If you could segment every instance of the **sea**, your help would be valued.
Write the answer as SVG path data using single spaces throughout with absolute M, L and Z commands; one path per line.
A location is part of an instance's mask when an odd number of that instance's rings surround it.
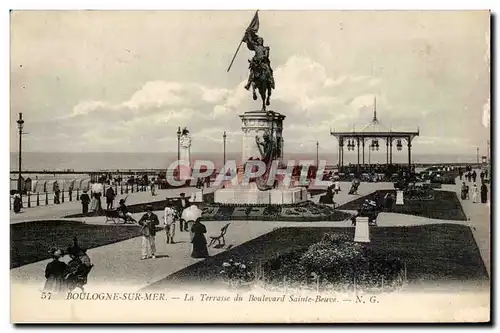
M 22 152 L 22 169 L 30 171 L 40 171 L 44 170 L 57 171 L 71 170 L 84 172 L 106 170 L 161 169 L 166 169 L 177 160 L 177 153 L 173 152 L 157 153 L 119 153 L 85 152 L 81 153 L 53 152 Z M 476 163 L 476 155 L 428 154 L 413 154 L 411 163 L 422 164 Z M 221 167 L 223 163 L 223 153 L 191 152 L 191 160 L 208 160 L 213 162 L 216 167 Z M 316 153 L 292 153 L 284 155 L 284 160 L 305 160 L 316 161 Z M 385 152 L 378 152 L 369 154 L 365 153 L 365 163 L 375 163 L 384 164 L 386 160 Z M 327 160 L 327 165 L 336 165 L 338 161 L 338 154 L 327 154 L 319 152 L 319 160 Z M 10 152 L 10 171 L 18 171 L 18 152 Z M 393 163 L 408 163 L 407 153 L 393 152 Z M 357 153 L 345 151 L 344 156 L 344 165 L 351 163 L 357 164 Z M 226 160 L 235 160 L 239 162 L 241 158 L 241 152 L 226 152 Z

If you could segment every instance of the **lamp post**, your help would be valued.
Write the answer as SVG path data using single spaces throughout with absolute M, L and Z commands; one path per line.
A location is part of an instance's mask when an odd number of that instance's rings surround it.
M 179 125 L 177 132 L 177 172 L 180 179 L 180 169 L 179 171 L 180 165 L 180 142 L 181 130 Z
M 22 184 L 22 174 L 21 176 L 22 168 L 22 137 L 23 131 L 24 121 L 22 118 L 22 113 L 19 113 L 19 118 L 17 121 L 19 133 L 19 142 L 18 171 L 18 190 L 20 195 L 23 195 L 21 194 Z
M 317 140 L 316 145 L 316 166 L 319 167 L 319 143 Z
M 476 148 L 477 165 L 479 168 L 479 159 L 480 161 L 479 156 L 479 147 Z
M 490 173 L 490 167 L 491 163 L 490 156 L 490 140 L 487 140 L 487 156 L 488 170 L 489 175 Z
M 227 139 L 226 131 L 224 131 L 223 136 L 223 166 L 225 166 L 226 162 L 226 137 Z

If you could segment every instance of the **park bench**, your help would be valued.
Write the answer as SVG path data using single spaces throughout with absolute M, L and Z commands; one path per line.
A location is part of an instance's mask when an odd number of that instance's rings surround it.
M 119 214 L 118 210 L 104 210 L 105 218 L 105 224 L 106 224 L 111 221 L 112 222 L 115 224 L 120 223 L 126 223 L 126 221 L 123 216 Z
M 225 245 L 225 239 L 224 237 L 230 224 L 229 222 L 228 224 L 227 224 L 221 228 L 221 232 L 220 235 L 216 236 L 210 236 L 210 240 L 211 239 L 209 244 L 208 247 L 212 246 L 217 240 L 219 246 L 220 245 Z M 222 239 L 222 244 L 221 242 Z

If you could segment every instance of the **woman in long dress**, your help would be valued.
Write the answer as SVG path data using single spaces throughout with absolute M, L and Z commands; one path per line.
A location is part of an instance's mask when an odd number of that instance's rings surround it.
M 473 203 L 477 203 L 478 201 L 478 196 L 479 194 L 478 189 L 476 185 L 477 184 L 473 184 L 473 186 L 471 190 L 472 192 L 472 201 Z
M 483 182 L 481 186 L 481 203 L 487 203 L 487 196 L 488 190 L 486 184 Z
M 205 258 L 209 256 L 206 239 L 204 235 L 207 231 L 205 225 L 200 222 L 200 219 L 197 219 L 191 228 L 193 235 L 191 242 L 193 245 L 193 250 L 191 256 L 194 258 Z
M 16 192 L 14 195 L 14 211 L 15 213 L 19 213 L 22 207 L 22 200 L 20 195 L 19 192 Z
M 46 280 L 44 288 L 44 291 L 54 292 L 55 293 L 62 292 L 66 292 L 66 283 L 64 279 L 64 275 L 67 268 L 67 264 L 59 260 L 63 255 L 63 251 L 59 249 L 53 249 L 49 252 L 54 260 L 47 264 L 45 271 L 45 276 Z

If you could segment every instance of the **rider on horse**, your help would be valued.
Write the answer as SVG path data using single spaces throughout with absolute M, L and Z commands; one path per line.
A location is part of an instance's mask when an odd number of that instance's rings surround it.
M 270 64 L 269 55 L 270 47 L 262 45 L 264 42 L 262 38 L 257 35 L 253 30 L 248 29 L 245 34 L 244 41 L 247 45 L 248 49 L 255 52 L 254 56 L 250 62 L 249 69 L 250 67 L 250 73 L 247 84 L 245 87 L 248 91 L 256 76 L 256 70 L 261 69 L 269 81 L 271 89 L 275 88 L 273 75 L 273 71 Z

